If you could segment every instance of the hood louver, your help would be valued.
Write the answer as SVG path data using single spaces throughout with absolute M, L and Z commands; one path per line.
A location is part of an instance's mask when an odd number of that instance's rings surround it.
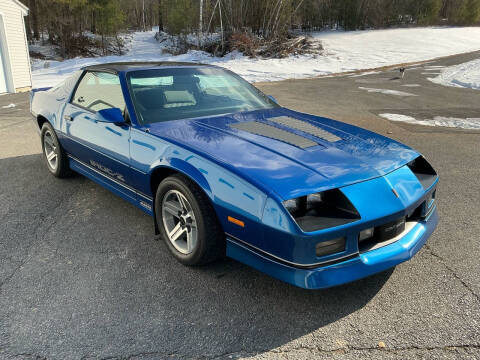
M 236 129 L 277 140 L 304 149 L 316 146 L 321 144 L 307 137 L 299 135 L 293 132 L 287 130 L 289 129 L 296 130 L 317 138 L 330 142 L 336 142 L 343 139 L 329 132 L 306 121 L 301 120 L 286 116 L 279 116 L 277 117 L 267 118 L 268 121 L 286 128 L 289 128 L 285 129 L 259 121 L 252 121 L 230 124 L 229 126 Z
M 287 143 L 292 145 L 303 149 L 319 145 L 319 144 L 309 139 L 295 134 L 279 128 L 261 122 L 255 121 L 248 122 L 243 122 L 232 124 L 231 123 L 229 127 L 248 132 L 257 135 L 263 136 Z
M 324 140 L 331 142 L 336 142 L 342 140 L 341 138 L 331 133 L 309 123 L 305 121 L 286 116 L 281 116 L 279 117 L 268 118 L 268 120 L 277 124 L 297 130 L 311 135 Z

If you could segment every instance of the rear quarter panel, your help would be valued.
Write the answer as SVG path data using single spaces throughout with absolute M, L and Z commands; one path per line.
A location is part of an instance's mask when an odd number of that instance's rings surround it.
M 61 83 L 51 88 L 36 89 L 32 90 L 30 99 L 31 103 L 31 113 L 36 119 L 40 116 L 45 117 L 58 132 L 60 128 L 62 116 L 65 105 L 70 99 L 72 92 L 75 87 L 78 80 L 82 73 L 82 71 L 78 71 Z

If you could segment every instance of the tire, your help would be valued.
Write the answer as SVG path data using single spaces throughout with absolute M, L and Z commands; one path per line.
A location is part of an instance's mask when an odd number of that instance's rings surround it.
M 155 214 L 159 230 L 169 250 L 178 261 L 185 265 L 191 266 L 207 264 L 225 255 L 225 240 L 224 233 L 208 198 L 198 186 L 183 175 L 177 174 L 164 179 L 157 188 L 155 203 Z
M 43 156 L 48 170 L 50 171 L 50 173 L 59 178 L 64 178 L 70 175 L 70 171 L 68 162 L 68 158 L 65 152 L 59 143 L 58 138 L 53 128 L 49 122 L 45 122 L 41 129 L 41 140 Z

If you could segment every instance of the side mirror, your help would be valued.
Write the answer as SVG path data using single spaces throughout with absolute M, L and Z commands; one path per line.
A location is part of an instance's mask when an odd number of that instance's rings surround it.
M 272 95 L 268 95 L 268 98 L 277 104 L 278 104 L 278 102 Z
M 119 108 L 106 108 L 108 109 L 103 109 L 96 112 L 100 115 L 98 121 L 108 123 L 120 124 L 125 122 L 122 112 Z

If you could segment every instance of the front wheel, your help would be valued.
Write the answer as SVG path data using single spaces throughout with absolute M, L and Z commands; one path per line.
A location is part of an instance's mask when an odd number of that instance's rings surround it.
M 60 144 L 53 128 L 48 122 L 45 122 L 42 127 L 41 132 L 41 140 L 42 144 L 43 156 L 47 166 L 48 170 L 55 176 L 61 178 L 68 176 L 70 172 L 68 164 L 68 158 Z
M 163 180 L 157 189 L 155 203 L 155 210 L 158 227 L 170 251 L 178 261 L 186 265 L 199 265 L 211 262 L 220 257 L 225 251 L 225 242 L 224 235 L 213 208 L 207 197 L 197 185 L 187 178 L 181 175 L 174 175 Z

